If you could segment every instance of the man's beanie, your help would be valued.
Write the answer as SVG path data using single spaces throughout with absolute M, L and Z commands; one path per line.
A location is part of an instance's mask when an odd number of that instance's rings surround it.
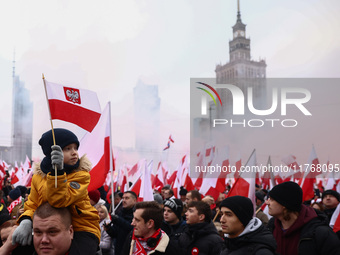
M 68 145 L 73 143 L 77 144 L 77 147 L 79 147 L 79 142 L 77 136 L 72 132 L 66 129 L 59 128 L 55 128 L 54 131 L 55 136 L 56 144 L 60 146 L 62 149 Z M 40 140 L 39 139 L 39 144 L 42 148 L 43 152 L 45 156 L 49 156 L 51 153 L 51 146 L 53 145 L 53 141 L 52 130 L 49 130 L 43 134 Z
M 269 193 L 269 197 L 272 198 L 280 204 L 290 210 L 293 211 L 299 212 L 301 209 L 302 200 L 303 194 L 302 190 L 298 184 L 294 182 L 288 181 L 290 182 L 284 182 L 280 184 L 275 186 Z
M 12 200 L 16 200 L 17 199 L 21 196 L 21 192 L 19 188 L 18 187 L 14 189 L 9 192 L 9 196 Z
M 322 195 L 322 200 L 326 195 L 330 195 L 334 196 L 340 203 L 340 195 L 337 191 L 331 190 L 327 190 L 323 192 Z
M 241 223 L 245 226 L 247 226 L 249 222 L 253 217 L 254 213 L 254 208 L 253 204 L 249 198 L 241 196 L 232 196 L 223 200 L 220 205 L 220 210 L 222 207 L 226 207 L 229 209 L 237 216 Z
M 161 195 L 157 193 L 155 193 L 154 195 L 153 193 L 154 201 L 155 201 L 159 204 L 162 205 L 163 203 L 163 199 Z
M 188 192 L 182 185 L 180 188 L 179 195 L 181 195 L 185 196 Z
M 165 200 L 163 204 L 164 204 L 164 208 L 166 206 L 170 208 L 176 215 L 179 220 L 181 220 L 181 216 L 183 209 L 183 204 L 181 200 L 179 199 L 171 198 L 166 200 Z
M 264 196 L 263 192 L 259 191 L 255 192 L 255 194 L 256 198 L 262 202 L 264 202 Z
M 97 190 L 93 190 L 89 192 L 88 191 L 89 198 L 95 202 L 97 204 L 100 199 L 100 192 Z

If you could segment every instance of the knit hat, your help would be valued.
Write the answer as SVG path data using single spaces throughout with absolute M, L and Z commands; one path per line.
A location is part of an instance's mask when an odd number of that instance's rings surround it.
M 62 149 L 68 145 L 74 143 L 76 143 L 78 148 L 79 146 L 79 142 L 77 136 L 72 132 L 66 129 L 60 128 L 55 128 L 54 131 L 55 138 L 56 144 L 60 146 Z M 43 134 L 40 140 L 39 139 L 39 144 L 42 148 L 43 152 L 45 156 L 50 156 L 51 152 L 51 146 L 53 145 L 53 141 L 52 130 L 49 130 Z
M 254 208 L 253 204 L 249 198 L 241 196 L 232 196 L 223 200 L 220 205 L 220 210 L 222 207 L 226 207 L 232 211 L 237 217 L 244 226 L 247 226 L 250 221 L 253 217 L 254 213 Z
M 153 193 L 154 201 L 155 201 L 159 204 L 161 204 L 159 205 L 163 204 L 163 199 L 161 195 L 157 193 L 155 193 L 154 195 Z
M 22 195 L 24 198 L 27 191 L 27 187 L 20 185 L 16 187 L 19 188 L 21 193 L 21 197 Z
M 97 190 L 93 190 L 89 192 L 88 191 L 89 198 L 95 202 L 96 205 L 100 199 L 100 192 Z
M 21 196 L 21 192 L 19 188 L 18 187 L 14 189 L 9 192 L 9 196 L 13 201 L 17 199 Z
M 275 186 L 269 193 L 269 197 L 273 199 L 283 206 L 292 211 L 300 212 L 301 208 L 303 194 L 302 190 L 298 184 L 294 182 L 288 181 L 290 182 L 284 182 L 280 184 Z
M 255 194 L 256 198 L 262 202 L 264 202 L 264 196 L 263 192 L 259 191 L 255 192 Z
M 340 203 L 340 195 L 337 191 L 331 190 L 327 190 L 323 192 L 322 195 L 322 200 L 326 195 L 330 195 L 334 196 Z
M 179 195 L 181 195 L 185 196 L 188 192 L 182 185 L 180 188 Z
M 166 199 L 163 204 L 164 204 L 164 208 L 166 206 L 168 207 L 175 213 L 179 220 L 181 220 L 181 216 L 183 209 L 183 204 L 181 200 L 173 198 L 168 198 L 170 199 Z
M 47 157 L 44 157 L 40 165 L 42 171 L 46 174 L 52 170 L 51 159 L 51 146 L 53 145 L 53 141 L 52 130 L 51 130 L 44 133 L 39 141 L 39 145 L 40 144 L 44 154 Z M 54 131 L 56 144 L 60 146 L 62 149 L 68 145 L 74 143 L 79 147 L 79 142 L 77 136 L 69 130 L 60 128 L 55 128 Z M 78 161 L 75 165 L 71 166 L 64 164 L 64 170 L 68 173 L 79 166 L 79 159 Z

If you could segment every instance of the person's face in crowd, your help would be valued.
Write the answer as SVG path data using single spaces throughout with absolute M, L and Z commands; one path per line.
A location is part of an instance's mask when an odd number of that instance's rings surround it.
M 72 226 L 66 227 L 60 215 L 53 215 L 44 219 L 43 219 L 38 216 L 34 216 L 33 223 L 33 241 L 35 249 L 38 255 L 46 254 L 51 255 L 64 255 L 69 250 L 73 237 L 73 230 Z
M 125 193 L 123 196 L 123 208 L 129 209 L 133 207 L 136 203 L 136 199 L 134 198 L 132 194 L 128 193 Z
M 164 209 L 164 215 L 163 213 L 164 219 L 168 224 L 172 225 L 178 223 L 179 220 L 174 212 L 167 206 L 165 206 Z
M 147 222 L 145 222 L 143 218 L 141 216 L 144 210 L 145 209 L 138 209 L 133 213 L 134 217 L 131 224 L 134 228 L 134 235 L 137 237 L 147 238 L 151 236 L 152 235 L 154 231 L 153 230 L 152 232 L 154 224 L 152 219 Z
M 186 204 L 188 204 L 193 201 L 191 193 L 192 192 L 188 192 L 186 195 L 186 199 L 185 200 Z
M 222 215 L 220 219 L 221 224 L 222 232 L 226 234 L 229 234 L 229 238 L 233 238 L 237 237 L 243 232 L 244 228 L 243 224 L 242 224 L 238 218 L 230 209 L 226 207 L 222 207 L 221 210 Z
M 312 205 L 312 208 L 319 210 L 323 210 L 322 209 L 319 204 L 315 203 Z
M 273 199 L 269 197 L 266 201 L 266 203 L 268 206 L 268 212 L 270 215 L 275 217 L 276 216 L 282 215 L 283 212 L 285 207 L 283 206 Z
M 1 240 L 3 245 L 5 243 L 10 233 L 13 228 L 16 228 L 16 226 L 6 226 L 8 227 L 3 227 L 0 232 Z
M 222 202 L 225 198 L 225 197 L 224 193 L 220 193 L 218 199 L 216 200 L 216 204 Z
M 121 197 L 117 195 L 117 196 L 114 197 L 114 205 L 117 206 L 121 200 Z
M 101 222 L 103 220 L 107 217 L 105 216 L 107 216 L 105 210 L 100 207 L 98 209 L 97 207 L 98 214 Z
M 336 207 L 339 203 L 339 202 L 335 196 L 327 194 L 329 195 L 324 196 L 323 200 L 322 201 L 326 208 L 328 209 L 332 209 Z
M 66 164 L 71 165 L 75 165 L 79 159 L 77 144 L 73 143 L 72 143 L 63 148 L 64 162 Z
M 186 218 L 187 225 L 188 224 L 194 224 L 198 223 L 203 222 L 205 217 L 204 214 L 199 214 L 197 209 L 195 208 L 197 207 L 189 207 L 186 213 L 185 212 Z
M 170 198 L 171 197 L 170 192 L 170 190 L 165 190 L 164 193 L 164 199 Z

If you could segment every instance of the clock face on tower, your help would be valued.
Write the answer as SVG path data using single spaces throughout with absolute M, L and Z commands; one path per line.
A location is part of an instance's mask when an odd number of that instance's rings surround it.
M 234 38 L 241 36 L 244 37 L 245 36 L 245 32 L 241 30 L 238 30 L 234 32 Z

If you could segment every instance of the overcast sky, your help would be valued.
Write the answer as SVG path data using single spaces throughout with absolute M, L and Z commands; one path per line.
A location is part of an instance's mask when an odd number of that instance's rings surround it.
M 0 49 L 0 109 L 1 113 L 0 128 L 0 145 L 9 145 L 11 124 L 12 72 L 13 52 L 15 48 L 16 73 L 29 89 L 34 106 L 33 139 L 33 157 L 41 157 L 40 149 L 37 143 L 42 133 L 50 128 L 48 118 L 47 106 L 41 77 L 43 72 L 47 80 L 57 83 L 67 84 L 96 91 L 103 109 L 109 100 L 112 104 L 113 145 L 121 147 L 134 147 L 133 109 L 132 91 L 138 80 L 142 79 L 145 83 L 158 84 L 161 101 L 161 122 L 160 143 L 166 145 L 168 134 L 172 134 L 175 140 L 171 153 L 175 153 L 178 157 L 189 151 L 189 91 L 190 77 L 215 77 L 215 65 L 229 61 L 228 43 L 232 36 L 231 28 L 236 22 L 237 0 L 174 0 L 170 1 L 150 0 L 103 0 L 95 2 L 86 0 L 30 1 L 18 0 L 8 1 L 0 0 L 0 30 L 1 34 Z M 251 39 L 251 54 L 253 59 L 265 58 L 267 63 L 267 77 L 339 77 L 340 55 L 340 35 L 338 31 L 340 24 L 340 2 L 336 0 L 313 0 L 305 1 L 283 0 L 240 0 L 242 22 L 246 24 L 247 34 Z M 76 129 L 77 135 L 83 135 L 81 129 Z M 56 122 L 57 126 L 63 126 L 61 122 Z M 306 148 L 307 159 L 310 148 Z

